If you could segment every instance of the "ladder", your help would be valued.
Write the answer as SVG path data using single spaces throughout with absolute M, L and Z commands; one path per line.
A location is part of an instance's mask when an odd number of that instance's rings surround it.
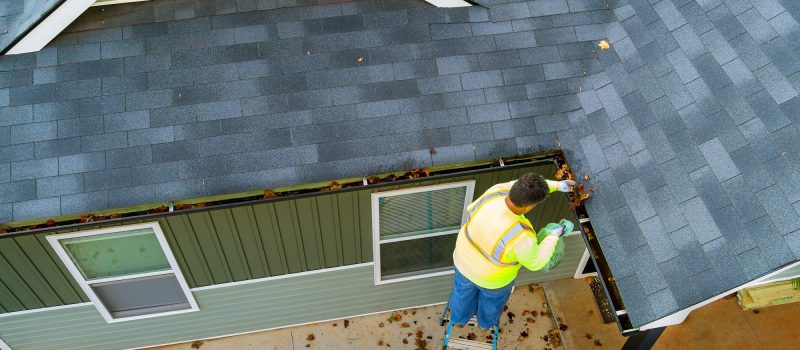
M 499 336 L 500 330 L 499 324 L 494 325 L 490 330 L 493 335 L 491 344 L 484 342 L 458 338 L 450 339 L 451 336 L 453 325 L 450 318 L 449 298 L 439 324 L 443 326 L 447 323 L 442 349 L 445 350 L 449 349 L 470 350 L 497 350 L 497 345 L 499 341 Z M 470 326 L 477 326 L 477 319 L 474 315 L 466 324 Z

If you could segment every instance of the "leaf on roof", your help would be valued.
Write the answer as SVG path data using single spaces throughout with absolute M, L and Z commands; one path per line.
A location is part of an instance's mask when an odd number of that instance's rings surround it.
M 610 47 L 610 45 L 608 41 L 606 40 L 602 40 L 598 43 L 598 47 L 603 50 L 608 50 Z

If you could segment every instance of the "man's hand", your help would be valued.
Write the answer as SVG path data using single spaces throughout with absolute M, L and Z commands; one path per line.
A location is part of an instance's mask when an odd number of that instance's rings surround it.
M 564 192 L 566 193 L 571 192 L 573 187 L 577 185 L 576 181 L 570 180 L 564 180 L 562 181 L 558 181 L 557 186 L 559 192 Z
M 568 233 L 573 231 L 575 225 L 570 221 L 565 219 L 561 219 L 558 223 L 551 223 L 546 225 L 544 229 L 549 233 L 547 234 L 555 235 L 559 238 Z

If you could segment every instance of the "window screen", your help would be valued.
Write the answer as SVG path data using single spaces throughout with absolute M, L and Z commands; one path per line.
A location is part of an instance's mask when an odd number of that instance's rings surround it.
M 376 283 L 400 281 L 452 272 L 452 254 L 458 232 L 466 218 L 465 209 L 472 199 L 474 188 L 474 180 L 454 183 L 383 192 L 373 194 L 373 224 L 374 252 L 376 265 L 375 272 Z
M 101 313 L 107 322 L 156 316 L 171 313 L 196 310 L 197 306 L 176 263 L 157 223 L 144 224 L 49 236 L 47 238 L 62 260 Z

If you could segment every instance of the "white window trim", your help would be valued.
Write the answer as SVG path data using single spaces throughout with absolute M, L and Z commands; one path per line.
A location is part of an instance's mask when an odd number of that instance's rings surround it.
M 11 350 L 10 346 L 8 346 L 1 338 L 0 340 L 0 350 Z
M 174 256 L 158 223 L 151 222 L 141 224 L 121 226 L 64 234 L 50 235 L 46 237 L 51 246 L 74 278 L 107 323 L 113 323 L 143 319 L 198 311 L 199 308 Z M 159 271 L 127 276 L 123 278 L 116 277 L 92 280 L 92 285 L 102 281 L 121 280 L 148 275 L 174 274 L 190 305 L 189 309 L 171 311 L 167 312 L 118 318 L 114 318 L 94 292 L 87 281 L 59 242 L 60 240 L 81 237 L 85 237 L 141 229 L 152 229 L 170 265 L 171 270 Z
M 411 276 L 382 280 L 381 272 L 380 247 L 381 243 L 389 243 L 414 239 L 419 239 L 450 234 L 457 234 L 460 230 L 451 230 L 429 234 L 391 239 L 384 240 L 380 240 L 379 198 L 388 197 L 453 188 L 466 187 L 464 210 L 462 214 L 461 227 L 466 222 L 468 215 L 466 208 L 473 200 L 475 184 L 475 180 L 462 181 L 435 185 L 417 187 L 397 190 L 372 193 L 371 198 L 372 222 L 372 232 L 374 271 L 374 285 L 380 285 L 452 274 L 455 272 L 452 268 L 447 271 L 439 271 Z

